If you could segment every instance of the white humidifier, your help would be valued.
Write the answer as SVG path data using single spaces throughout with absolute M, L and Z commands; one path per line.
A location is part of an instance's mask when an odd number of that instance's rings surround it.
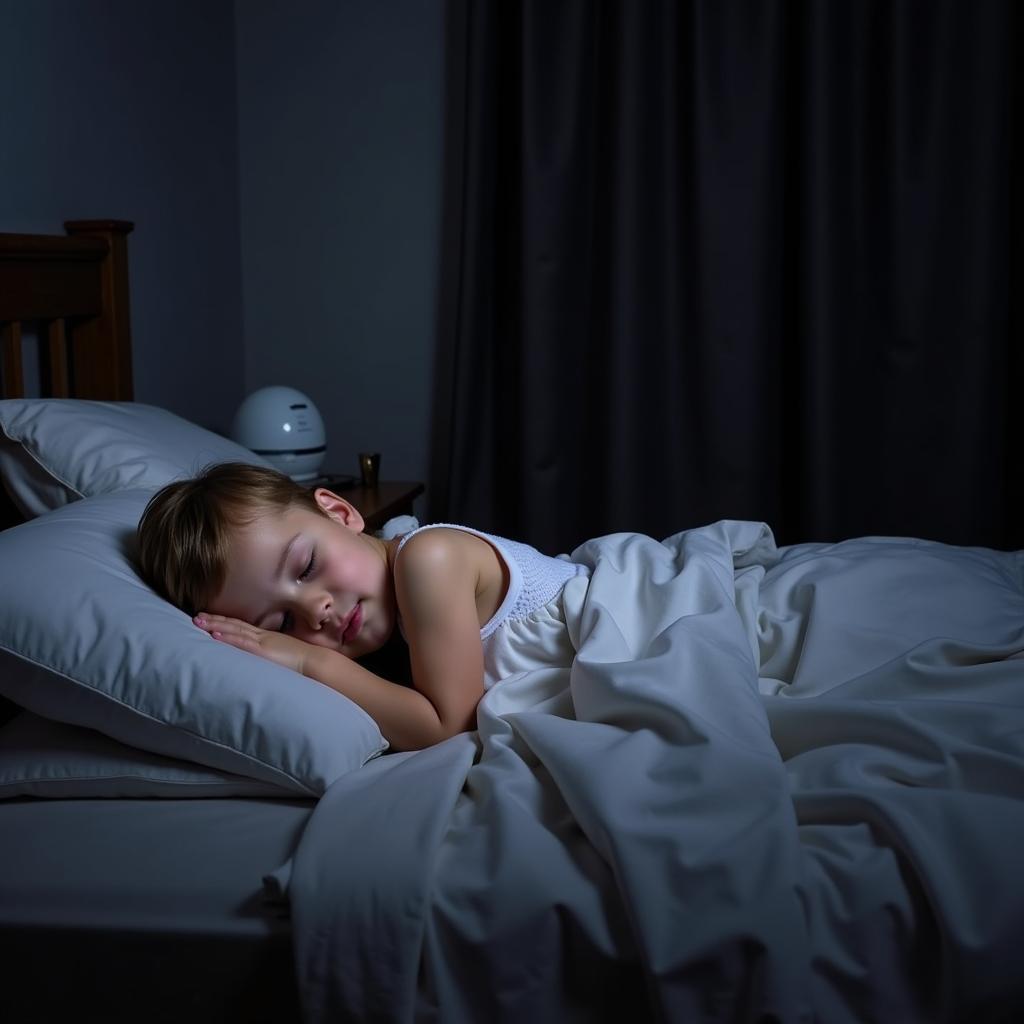
M 237 442 L 263 457 L 276 468 L 298 481 L 314 479 L 319 473 L 326 451 L 324 424 L 319 412 L 310 398 L 294 388 L 283 386 L 269 386 L 254 391 L 242 403 L 236 413 L 232 428 L 232 436 Z

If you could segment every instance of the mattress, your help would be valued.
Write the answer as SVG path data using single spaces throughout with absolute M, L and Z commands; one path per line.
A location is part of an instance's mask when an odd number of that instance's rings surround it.
M 263 879 L 288 861 L 314 804 L 310 799 L 224 799 L 12 800 L 0 804 L 0 951 L 4 968 L 0 991 L 6 1019 L 25 1022 L 80 1018 L 158 1022 L 292 1021 L 298 1019 L 289 922 L 282 907 L 263 896 Z

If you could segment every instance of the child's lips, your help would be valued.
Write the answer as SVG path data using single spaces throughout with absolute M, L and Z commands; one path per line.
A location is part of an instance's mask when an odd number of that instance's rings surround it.
M 357 603 L 350 613 L 342 632 L 342 644 L 347 645 L 351 643 L 358 634 L 362 625 L 363 616 L 361 603 Z

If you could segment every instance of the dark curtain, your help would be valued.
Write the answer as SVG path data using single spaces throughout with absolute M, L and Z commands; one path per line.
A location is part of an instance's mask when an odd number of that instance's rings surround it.
M 448 25 L 445 228 L 430 518 L 466 523 L 557 552 L 604 533 L 628 529 L 661 536 L 722 518 L 764 519 L 782 543 L 872 534 L 911 535 L 958 543 L 1024 548 L 1024 500 L 1021 483 L 1021 105 L 1017 4 L 995 0 L 763 2 L 620 0 L 450 0 Z

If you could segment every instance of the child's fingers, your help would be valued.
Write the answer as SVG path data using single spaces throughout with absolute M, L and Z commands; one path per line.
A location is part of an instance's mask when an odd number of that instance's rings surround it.
M 228 644 L 238 649 L 255 654 L 301 673 L 302 665 L 301 649 L 306 646 L 302 642 L 285 637 L 275 632 L 265 630 L 240 620 L 204 613 L 194 616 L 195 624 L 206 631 L 214 639 Z
M 255 653 L 262 653 L 258 642 L 251 637 L 241 634 L 223 633 L 217 630 L 213 630 L 210 635 L 215 639 L 226 643 L 239 649 Z
M 263 631 L 241 620 L 205 613 L 201 613 L 192 619 L 196 625 L 208 632 L 218 631 L 229 634 L 254 636 Z
M 224 616 L 218 614 L 205 612 L 201 612 L 193 617 L 193 622 L 203 628 L 207 628 L 211 626 L 216 626 L 227 623 L 236 623 L 245 624 L 241 620 Z
M 263 631 L 239 620 L 217 617 L 217 621 L 213 621 L 214 617 L 197 616 L 195 622 L 215 639 L 226 643 L 237 648 L 259 654 L 263 654 L 260 642 L 260 636 Z
M 237 620 L 226 618 L 201 615 L 195 618 L 195 624 L 206 631 L 215 639 L 226 642 L 241 649 L 261 654 L 260 641 L 263 631 L 247 623 Z

